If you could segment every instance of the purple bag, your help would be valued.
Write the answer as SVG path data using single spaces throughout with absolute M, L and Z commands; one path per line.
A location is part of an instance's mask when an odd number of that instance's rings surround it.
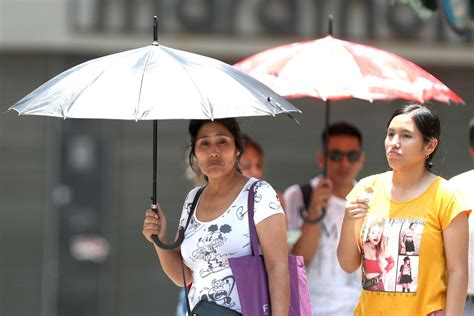
M 248 197 L 248 217 L 252 255 L 234 258 L 229 258 L 229 263 L 234 275 L 237 287 L 243 315 L 248 316 L 271 315 L 270 301 L 267 276 L 264 263 L 263 258 L 259 253 L 259 244 L 254 219 L 254 189 L 257 181 L 250 186 Z M 290 277 L 290 308 L 289 315 L 294 316 L 305 315 L 312 315 L 312 309 L 308 286 L 303 257 L 288 255 L 288 265 Z

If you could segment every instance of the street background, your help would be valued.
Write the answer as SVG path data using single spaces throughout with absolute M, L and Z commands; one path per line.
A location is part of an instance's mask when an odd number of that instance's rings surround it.
M 446 22 L 440 9 L 433 14 L 416 2 L 402 1 L 297 0 L 283 1 L 244 0 L 186 1 L 161 0 L 135 1 L 121 0 L 0 0 L 0 316 L 40 315 L 45 316 L 127 316 L 174 315 L 178 289 L 162 272 L 152 246 L 141 235 L 144 212 L 150 205 L 152 157 L 152 121 L 63 120 L 58 118 L 20 116 L 6 110 L 21 98 L 52 77 L 68 68 L 93 58 L 151 44 L 153 14 L 159 18 L 159 44 L 210 56 L 231 63 L 273 46 L 325 36 L 327 32 L 327 14 L 334 15 L 334 37 L 367 44 L 396 53 L 416 63 L 434 75 L 466 101 L 465 107 L 432 102 L 442 122 L 441 144 L 434 162 L 434 171 L 447 179 L 474 166 L 468 152 L 468 122 L 474 115 L 474 46 L 472 38 L 455 33 Z M 278 190 L 305 181 L 320 171 L 315 164 L 315 154 L 321 145 L 320 136 L 324 120 L 324 102 L 315 98 L 291 101 L 304 112 L 297 116 L 300 126 L 286 116 L 238 119 L 242 128 L 263 146 L 265 153 L 265 178 Z M 183 200 L 192 185 L 185 177 L 187 138 L 187 121 L 158 121 L 158 200 L 168 215 L 171 228 L 177 226 Z M 367 160 L 360 177 L 387 170 L 383 146 L 387 118 L 400 101 L 370 103 L 362 100 L 351 99 L 332 103 L 331 121 L 347 120 L 362 129 Z

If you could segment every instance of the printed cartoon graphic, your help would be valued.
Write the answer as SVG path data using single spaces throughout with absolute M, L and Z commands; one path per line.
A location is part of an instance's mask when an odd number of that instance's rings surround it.
M 264 186 L 268 187 L 269 185 L 265 182 L 261 181 L 256 184 L 254 189 L 255 191 L 255 195 L 254 197 L 255 203 L 259 203 L 262 199 L 262 194 L 258 192 L 260 187 Z
M 280 209 L 281 206 L 279 206 L 281 205 L 275 202 L 271 201 L 270 200 L 269 207 L 271 209 L 276 210 Z
M 191 218 L 189 225 L 186 232 L 185 237 L 186 239 L 191 237 L 199 231 L 205 226 L 195 220 L 194 216 L 193 218 Z
M 241 204 L 241 207 L 240 205 L 236 211 L 237 218 L 240 220 L 242 220 L 247 212 L 248 211 L 246 207 L 244 210 L 244 208 Z M 233 206 L 230 208 L 234 208 L 237 206 Z
M 385 221 L 382 219 L 371 222 L 367 227 L 367 232 L 363 244 L 364 268 L 363 288 L 372 291 L 385 291 L 384 283 L 385 275 L 394 267 L 394 259 L 388 250 L 388 237 L 384 233 Z
M 203 226 L 202 224 L 196 221 L 194 217 L 193 216 L 190 220 L 188 227 L 185 234 L 185 238 L 187 239 L 191 237 L 200 230 Z M 189 217 L 190 208 L 191 210 L 192 203 L 187 203 L 185 207 L 186 211 Z M 185 227 L 187 219 L 189 218 L 185 217 L 180 221 L 180 225 L 181 227 Z
M 421 239 L 425 221 L 421 219 L 403 218 L 392 219 L 380 218 L 369 216 L 363 226 L 362 233 L 363 279 L 362 284 L 364 289 L 369 291 L 386 292 L 415 293 L 417 288 L 418 274 L 418 268 Z
M 210 225 L 207 229 L 209 233 L 205 236 L 198 239 L 197 248 L 193 253 L 192 257 L 196 259 L 201 259 L 207 261 L 207 270 L 200 270 L 201 277 L 205 277 L 212 273 L 222 270 L 228 266 L 228 261 L 222 256 L 217 253 L 217 248 L 221 247 L 227 239 L 224 235 L 229 233 L 232 229 L 230 225 L 225 224 L 220 227 L 220 229 L 218 225 Z
M 200 295 L 200 299 L 203 300 L 214 301 L 219 304 L 231 308 L 235 306 L 235 302 L 232 302 L 231 294 L 233 290 L 235 285 L 235 278 L 231 275 L 220 280 L 214 279 L 211 284 L 213 286 L 210 288 L 204 288 Z

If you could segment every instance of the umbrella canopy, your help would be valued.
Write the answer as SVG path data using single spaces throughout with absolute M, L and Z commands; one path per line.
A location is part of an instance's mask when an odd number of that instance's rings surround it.
M 464 103 L 460 97 L 432 75 L 415 64 L 395 54 L 369 46 L 342 40 L 328 36 L 321 39 L 295 43 L 281 46 L 267 50 L 247 58 L 239 62 L 234 66 L 258 79 L 282 95 L 290 98 L 307 97 L 313 97 L 325 100 L 337 100 L 349 98 L 357 98 L 370 101 L 377 100 L 403 99 L 423 103 L 430 100 L 434 100 L 446 103 L 451 102 Z
M 92 60 L 76 66 L 60 74 L 47 82 L 16 103 L 10 110 L 15 110 L 21 115 L 42 115 L 66 118 L 115 119 L 132 120 L 189 119 L 211 119 L 229 117 L 260 116 L 299 111 L 285 99 L 257 80 L 229 65 L 215 59 L 163 46 L 156 43 L 145 47 L 114 54 Z

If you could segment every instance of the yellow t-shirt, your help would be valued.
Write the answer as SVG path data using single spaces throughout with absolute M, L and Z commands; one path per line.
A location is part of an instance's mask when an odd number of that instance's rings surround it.
M 425 315 L 436 310 L 445 309 L 447 285 L 447 272 L 443 238 L 443 232 L 459 213 L 465 211 L 468 215 L 470 211 L 462 207 L 458 195 L 450 186 L 447 181 L 439 177 L 419 196 L 411 200 L 400 202 L 391 200 L 386 192 L 387 173 L 364 178 L 355 186 L 348 196 L 348 200 L 364 196 L 370 198 L 368 215 L 364 221 L 358 239 L 362 257 L 362 291 L 359 302 L 354 311 L 356 315 Z M 369 185 L 374 191 L 368 194 L 363 190 Z

